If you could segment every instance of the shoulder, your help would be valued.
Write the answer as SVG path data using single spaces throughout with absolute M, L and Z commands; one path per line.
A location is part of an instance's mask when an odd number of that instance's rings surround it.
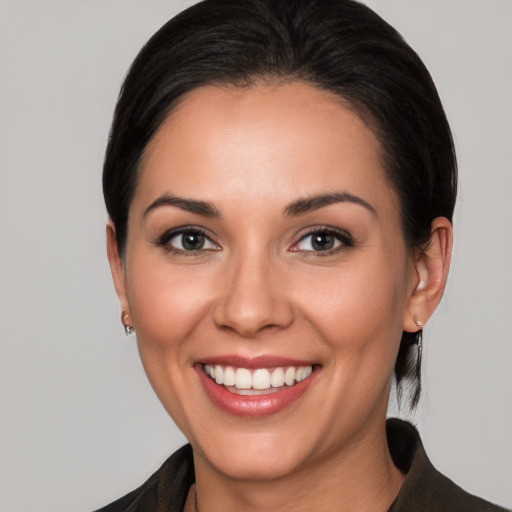
M 397 419 L 390 419 L 387 423 L 388 444 L 395 464 L 406 476 L 403 486 L 389 512 L 421 512 L 505 512 L 507 510 L 468 493 L 448 478 L 441 474 L 432 464 L 426 454 L 417 431 L 411 424 Z
M 191 445 L 185 445 L 168 458 L 160 468 L 145 482 L 141 486 L 124 496 L 95 512 L 143 512 L 151 510 L 153 512 L 182 512 L 189 489 L 194 481 L 194 470 Z

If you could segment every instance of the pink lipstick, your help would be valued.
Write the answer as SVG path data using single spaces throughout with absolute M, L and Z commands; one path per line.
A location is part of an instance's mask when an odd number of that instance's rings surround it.
M 296 360 L 274 356 L 260 356 L 253 358 L 248 358 L 236 356 L 224 356 L 204 359 L 194 366 L 204 388 L 211 401 L 226 412 L 238 416 L 250 416 L 254 417 L 274 414 L 284 409 L 304 394 L 316 378 L 319 372 L 319 367 L 312 362 Z

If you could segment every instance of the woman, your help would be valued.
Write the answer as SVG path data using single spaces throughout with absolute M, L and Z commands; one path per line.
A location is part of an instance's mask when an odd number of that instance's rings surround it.
M 431 467 L 414 427 L 396 420 L 386 423 L 387 403 L 394 374 L 399 392 L 407 390 L 412 407 L 419 398 L 423 327 L 441 300 L 448 272 L 452 240 L 451 222 L 456 194 L 456 165 L 450 130 L 433 83 L 421 61 L 394 30 L 369 9 L 353 1 L 207 0 L 185 11 L 165 25 L 139 53 L 125 81 L 115 114 L 104 166 L 104 196 L 111 221 L 107 227 L 108 255 L 127 335 L 135 331 L 144 368 L 157 395 L 191 444 L 173 455 L 144 485 L 103 510 L 383 510 L 502 510 L 464 492 Z

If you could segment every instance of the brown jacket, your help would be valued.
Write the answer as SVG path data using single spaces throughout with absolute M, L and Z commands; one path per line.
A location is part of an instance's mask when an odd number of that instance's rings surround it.
M 417 431 L 410 423 L 396 419 L 388 419 L 387 424 L 387 432 L 389 448 L 395 464 L 406 476 L 404 483 L 395 501 L 388 512 L 506 512 L 506 509 L 496 506 L 466 492 L 436 470 L 428 459 Z M 189 489 L 194 481 L 194 470 L 191 445 L 186 445 L 174 453 L 141 487 L 96 512 L 182 512 Z

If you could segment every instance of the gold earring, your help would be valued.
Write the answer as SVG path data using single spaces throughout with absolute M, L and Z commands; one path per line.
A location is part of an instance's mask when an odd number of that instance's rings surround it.
M 126 336 L 127 336 L 131 335 L 134 331 L 135 330 L 133 326 L 129 324 L 130 316 L 127 312 L 122 312 L 121 317 L 121 321 L 125 331 Z

